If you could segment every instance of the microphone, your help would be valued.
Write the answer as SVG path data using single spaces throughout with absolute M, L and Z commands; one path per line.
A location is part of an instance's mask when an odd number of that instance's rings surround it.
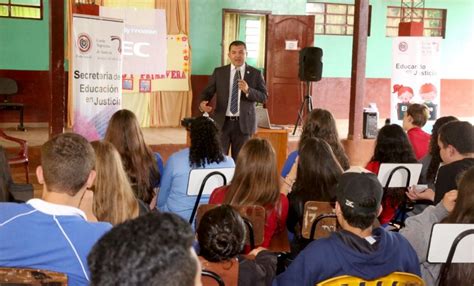
M 237 69 L 236 72 L 238 80 L 241 80 L 242 79 L 240 71 L 240 69 Z

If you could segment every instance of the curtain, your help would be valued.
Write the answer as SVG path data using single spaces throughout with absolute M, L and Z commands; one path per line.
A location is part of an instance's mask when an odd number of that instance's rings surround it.
M 265 54 L 266 30 L 266 16 L 261 16 L 260 19 L 260 39 L 258 53 L 256 67 L 259 68 L 264 68 L 265 64 Z
M 226 52 L 228 48 L 230 44 L 230 43 L 238 39 L 239 33 L 240 15 L 235 13 L 225 13 L 224 18 L 224 27 L 225 31 L 224 32 L 223 47 Z M 226 55 L 228 53 L 224 52 L 223 54 L 224 58 L 224 65 L 230 64 L 230 60 L 229 59 Z

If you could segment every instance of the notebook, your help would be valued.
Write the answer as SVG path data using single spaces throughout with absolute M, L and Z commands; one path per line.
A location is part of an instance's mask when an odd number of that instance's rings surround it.
M 279 125 L 274 125 L 270 123 L 269 114 L 268 116 L 268 111 L 266 108 L 258 107 L 257 106 L 256 111 L 257 123 L 258 127 L 262 128 L 271 129 L 284 129 L 284 127 Z

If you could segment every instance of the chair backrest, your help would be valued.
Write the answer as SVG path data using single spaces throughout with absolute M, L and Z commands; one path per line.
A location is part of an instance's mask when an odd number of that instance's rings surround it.
M 474 224 L 462 224 L 440 223 L 435 223 L 432 228 L 428 251 L 427 261 L 431 263 L 445 263 L 449 265 L 452 263 L 474 263 L 474 253 L 473 249 L 474 241 Z
M 261 206 L 252 205 L 250 206 L 233 206 L 239 213 L 243 218 L 251 223 L 253 229 L 253 233 L 254 241 L 255 245 L 262 245 L 264 237 L 265 217 L 265 208 Z M 203 204 L 198 207 L 196 218 L 196 229 L 198 228 L 200 220 L 205 213 L 210 210 L 218 206 L 214 204 Z M 248 231 L 246 240 L 246 244 L 251 245 L 251 236 L 252 232 Z
M 211 169 L 192 169 L 189 175 L 187 191 L 188 196 L 196 196 L 195 204 L 189 219 L 189 223 L 192 224 L 202 195 L 205 194 L 209 194 L 210 195 L 215 188 L 225 185 L 232 179 L 235 169 L 236 168 L 213 168 Z
M 0 267 L 0 285 L 47 285 L 64 286 L 68 285 L 68 279 L 66 274 L 62 273 L 44 270 L 23 268 L 18 268 Z
M 386 276 L 372 280 L 365 280 L 361 278 L 352 276 L 345 275 L 332 278 L 326 280 L 316 284 L 316 286 L 362 286 L 360 285 L 369 286 L 395 286 L 424 286 L 425 284 L 422 278 L 414 274 L 402 272 L 394 272 Z
M 18 86 L 16 81 L 10 78 L 6 78 L 0 77 L 0 95 L 12 95 L 17 93 L 18 91 Z
M 227 261 L 219 262 L 211 262 L 200 256 L 199 255 L 199 259 L 202 267 L 202 282 L 203 286 L 212 286 L 217 285 L 221 286 L 223 285 L 234 286 L 232 285 L 238 286 L 239 265 L 239 261 L 235 258 Z
M 422 165 L 421 163 L 381 163 L 377 177 L 381 184 L 386 188 L 391 187 L 391 188 L 398 187 L 406 187 L 414 185 L 417 185 L 421 171 Z
M 312 239 L 325 237 L 329 236 L 332 232 L 336 231 L 337 225 L 337 220 L 335 214 L 334 204 L 327 202 L 309 201 L 305 203 L 304 209 L 302 231 L 302 236 L 307 239 Z

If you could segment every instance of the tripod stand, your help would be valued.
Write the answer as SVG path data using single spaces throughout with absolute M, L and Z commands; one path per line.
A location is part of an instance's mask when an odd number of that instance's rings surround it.
M 299 122 L 303 122 L 303 116 L 305 108 L 306 105 L 307 109 L 307 113 L 309 113 L 312 111 L 313 107 L 311 93 L 310 91 L 311 83 L 310 81 L 306 81 L 306 95 L 305 95 L 298 112 L 296 121 L 292 135 L 295 135 L 297 128 L 297 126 L 301 123 Z

